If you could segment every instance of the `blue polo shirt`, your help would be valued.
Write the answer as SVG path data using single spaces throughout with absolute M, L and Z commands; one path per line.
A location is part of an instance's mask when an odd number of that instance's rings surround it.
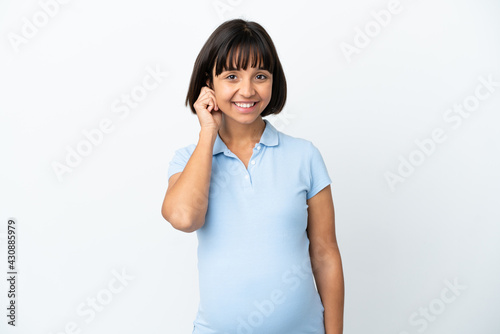
M 231 152 L 218 135 L 214 144 L 208 207 L 204 226 L 196 231 L 198 242 L 198 261 L 200 300 L 197 314 L 193 324 L 193 334 L 324 334 L 324 308 L 314 282 L 309 253 L 309 241 L 306 230 L 308 213 L 306 201 L 330 184 L 331 180 L 320 152 L 310 141 L 285 134 L 278 130 L 265 118 L 266 126 L 260 141 L 255 146 L 247 169 L 239 158 Z M 168 177 L 183 170 L 196 146 L 192 144 L 176 150 L 168 170 Z

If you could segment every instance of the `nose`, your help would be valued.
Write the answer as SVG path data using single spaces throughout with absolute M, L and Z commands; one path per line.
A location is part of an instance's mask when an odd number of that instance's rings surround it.
M 255 95 L 255 91 L 254 86 L 251 80 L 252 79 L 244 79 L 246 80 L 242 80 L 240 85 L 239 92 L 241 96 L 249 98 Z

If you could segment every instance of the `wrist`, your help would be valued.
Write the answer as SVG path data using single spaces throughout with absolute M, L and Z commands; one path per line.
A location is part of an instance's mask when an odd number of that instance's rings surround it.
M 200 131 L 199 136 L 200 140 L 203 139 L 211 140 L 214 142 L 217 137 L 218 131 L 218 129 L 214 128 L 213 129 L 209 128 L 202 128 Z

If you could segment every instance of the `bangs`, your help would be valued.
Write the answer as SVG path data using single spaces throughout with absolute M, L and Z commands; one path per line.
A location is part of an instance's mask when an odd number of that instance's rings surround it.
M 274 58 L 271 54 L 271 48 L 265 46 L 265 44 L 259 39 L 254 36 L 247 34 L 238 35 L 233 39 L 221 46 L 216 57 L 215 74 L 217 76 L 224 71 L 240 70 L 242 67 L 245 71 L 248 67 L 250 60 L 252 60 L 251 67 L 267 70 L 273 75 L 274 69 Z

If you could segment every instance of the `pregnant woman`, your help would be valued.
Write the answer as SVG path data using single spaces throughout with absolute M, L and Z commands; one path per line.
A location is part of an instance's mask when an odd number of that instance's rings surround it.
M 214 31 L 202 48 L 195 62 L 186 101 L 193 113 L 197 115 L 201 128 L 198 142 L 178 149 L 170 163 L 168 173 L 169 182 L 162 208 L 162 215 L 175 229 L 186 232 L 196 232 L 198 240 L 198 261 L 200 300 L 197 315 L 193 323 L 193 334 L 341 334 L 343 329 L 344 287 L 342 264 L 335 234 L 334 209 L 330 185 L 331 180 L 320 152 L 310 141 L 281 133 L 264 116 L 280 113 L 285 104 L 287 92 L 285 76 L 273 42 L 263 27 L 257 23 L 236 19 L 225 22 Z

